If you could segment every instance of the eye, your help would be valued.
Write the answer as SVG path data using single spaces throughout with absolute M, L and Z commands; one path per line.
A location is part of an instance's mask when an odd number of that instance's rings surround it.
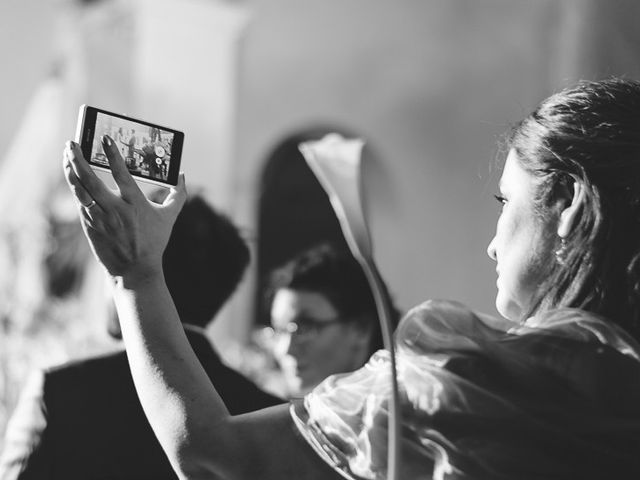
M 504 206 L 507 202 L 507 199 L 503 196 L 497 194 L 493 196 L 498 202 Z
M 298 335 L 304 335 L 308 334 L 315 333 L 316 328 L 314 324 L 310 322 L 306 321 L 302 321 L 297 323 L 297 327 L 295 331 Z

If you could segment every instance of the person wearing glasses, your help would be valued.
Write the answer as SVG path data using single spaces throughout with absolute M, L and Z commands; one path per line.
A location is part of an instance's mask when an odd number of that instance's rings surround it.
M 271 303 L 271 321 L 275 336 L 274 353 L 285 375 L 290 396 L 299 396 L 308 392 L 330 375 L 354 371 L 363 366 L 373 353 L 382 348 L 382 336 L 374 299 L 365 275 L 360 266 L 349 252 L 329 243 L 322 243 L 302 252 L 273 273 L 270 291 Z M 394 321 L 399 317 L 393 314 Z

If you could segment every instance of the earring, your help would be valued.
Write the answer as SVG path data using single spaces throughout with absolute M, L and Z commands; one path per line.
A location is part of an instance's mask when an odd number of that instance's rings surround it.
M 559 265 L 564 266 L 566 262 L 567 246 L 566 239 L 562 237 L 561 236 L 560 242 L 560 246 L 554 253 L 556 260 Z

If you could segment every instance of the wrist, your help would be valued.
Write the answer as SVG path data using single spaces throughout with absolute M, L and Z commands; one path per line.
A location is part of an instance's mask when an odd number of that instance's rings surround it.
M 131 269 L 121 275 L 113 276 L 111 277 L 115 285 L 128 290 L 134 290 L 154 283 L 160 281 L 164 282 L 164 275 L 161 265 L 139 265 Z

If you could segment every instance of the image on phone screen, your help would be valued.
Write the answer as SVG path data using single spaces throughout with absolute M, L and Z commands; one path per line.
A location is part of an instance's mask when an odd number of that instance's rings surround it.
M 109 115 L 98 111 L 96 115 L 95 130 L 91 151 L 90 162 L 108 168 L 109 164 L 102 146 L 101 139 L 104 134 L 109 135 L 114 141 L 130 172 L 141 177 L 162 182 L 168 181 L 172 157 L 172 149 L 174 141 L 174 133 L 156 126 L 146 125 L 130 120 Z

